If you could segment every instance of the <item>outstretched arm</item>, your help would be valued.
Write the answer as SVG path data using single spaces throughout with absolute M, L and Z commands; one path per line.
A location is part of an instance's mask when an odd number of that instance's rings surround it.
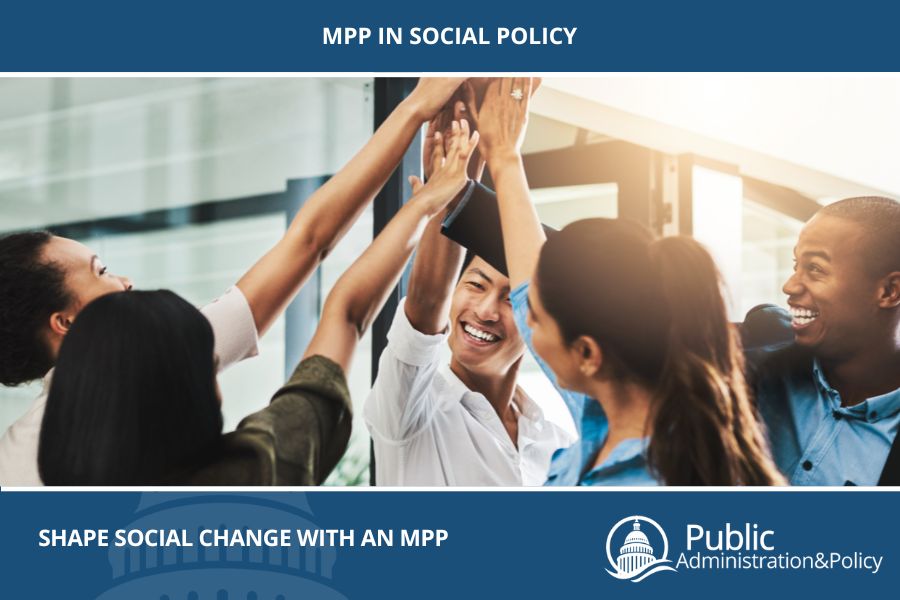
M 428 221 L 446 207 L 467 182 L 466 165 L 478 141 L 478 133 L 469 135 L 468 124 L 464 121 L 454 127 L 445 159 L 441 148 L 439 158 L 440 166 L 425 186 L 415 177 L 411 177 L 414 193 L 410 201 L 404 205 L 368 248 L 339 279 L 326 300 L 319 325 L 304 356 L 321 355 L 331 359 L 347 371 L 351 362 L 357 343 L 384 304 L 388 295 L 396 284 Z
M 322 260 L 334 247 L 381 188 L 398 164 L 410 143 L 423 123 L 435 116 L 447 102 L 463 80 L 459 78 L 432 78 L 421 80 L 414 90 L 391 114 L 361 150 L 336 174 L 312 195 L 297 214 L 282 239 L 268 252 L 238 281 L 237 286 L 247 299 L 260 336 L 270 327 Z
M 411 325 L 420 332 L 430 335 L 442 332 L 446 327 L 452 291 L 464 257 L 464 248 L 441 234 L 441 225 L 447 211 L 441 211 L 429 221 L 416 252 L 410 277 L 407 297 L 404 308 Z M 430 123 L 423 147 L 423 163 L 426 180 L 431 178 L 434 164 L 442 154 L 443 145 L 452 131 L 450 124 L 453 120 L 461 121 L 466 115 L 465 103 L 460 100 L 455 103 L 453 108 L 442 111 Z M 476 148 L 469 164 L 469 176 L 473 179 L 480 179 L 485 164 Z
M 546 238 L 537 214 L 531 200 L 520 150 L 526 128 L 529 104 L 533 89 L 538 82 L 531 78 L 505 78 L 492 80 L 487 88 L 480 108 L 470 104 L 469 111 L 475 115 L 481 136 L 480 152 L 486 159 L 496 190 L 501 220 L 504 247 L 511 287 L 514 289 L 531 278 L 536 267 L 541 248 Z

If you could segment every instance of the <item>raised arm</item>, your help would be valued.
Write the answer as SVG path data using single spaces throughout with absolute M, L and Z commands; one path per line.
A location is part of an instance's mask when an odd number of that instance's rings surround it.
M 416 178 L 412 176 L 413 197 L 406 203 L 367 249 L 339 279 L 326 300 L 318 328 L 304 356 L 321 355 L 331 359 L 347 371 L 357 344 L 371 322 L 381 309 L 388 295 L 401 276 L 404 266 L 420 238 L 429 220 L 446 206 L 467 183 L 466 165 L 478 141 L 478 133 L 470 135 L 468 125 L 464 120 L 461 125 L 454 125 L 445 159 L 440 144 L 436 145 L 440 167 L 436 168 L 433 177 L 424 185 Z
M 475 116 L 481 136 L 480 151 L 485 158 L 495 186 L 501 219 L 504 247 L 511 287 L 514 289 L 531 278 L 538 261 L 540 250 L 546 238 L 537 214 L 531 200 L 520 151 L 526 127 L 530 100 L 536 81 L 531 78 L 504 78 L 491 81 L 487 88 L 480 109 L 471 103 L 468 110 Z
M 462 82 L 463 78 L 430 78 L 421 80 L 414 90 L 391 114 L 361 150 L 336 174 L 312 195 L 295 217 L 282 239 L 269 251 L 238 281 L 237 286 L 247 299 L 259 334 L 264 333 L 282 312 L 306 280 L 352 225 L 381 188 L 400 161 L 407 148 L 421 126 L 441 110 Z
M 441 233 L 441 227 L 446 211 L 441 211 L 430 220 L 418 246 L 412 269 L 405 306 L 407 318 L 415 329 L 428 335 L 440 333 L 446 328 L 452 291 L 464 257 L 464 249 Z M 430 123 L 423 147 L 423 162 L 426 181 L 432 177 L 433 166 L 440 158 L 442 149 L 452 122 L 464 120 L 466 112 L 464 100 L 457 100 L 452 109 L 443 110 Z M 480 179 L 485 165 L 476 148 L 469 163 L 469 177 L 476 180 Z

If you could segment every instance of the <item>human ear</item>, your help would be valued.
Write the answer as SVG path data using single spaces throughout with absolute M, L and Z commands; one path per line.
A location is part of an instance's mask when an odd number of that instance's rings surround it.
M 886 276 L 882 281 L 881 292 L 879 298 L 879 307 L 884 308 L 897 308 L 900 304 L 900 272 L 896 271 Z
M 581 335 L 572 344 L 572 348 L 575 354 L 579 370 L 584 377 L 591 377 L 595 376 L 602 366 L 603 358 L 602 351 L 598 343 L 591 337 Z
M 73 316 L 60 312 L 51 313 L 49 320 L 49 326 L 52 333 L 61 337 L 65 336 L 71 327 L 73 322 Z

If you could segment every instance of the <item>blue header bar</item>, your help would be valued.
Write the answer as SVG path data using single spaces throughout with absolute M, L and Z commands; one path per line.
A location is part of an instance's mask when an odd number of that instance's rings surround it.
M 897 6 L 873 0 L 852 3 L 760 0 L 752 3 L 724 3 L 720 0 L 600 2 L 558 0 L 537 4 L 505 0 L 490 3 L 376 2 L 353 1 L 316 3 L 262 0 L 252 3 L 162 0 L 144 4 L 95 0 L 90 2 L 8 3 L 3 9 L 3 33 L 0 37 L 0 72 L 510 72 L 704 71 L 900 71 L 900 53 L 896 49 Z

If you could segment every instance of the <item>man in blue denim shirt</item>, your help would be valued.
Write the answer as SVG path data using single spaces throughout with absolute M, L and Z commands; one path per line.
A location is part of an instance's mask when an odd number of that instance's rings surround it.
M 794 485 L 876 485 L 900 424 L 900 203 L 887 198 L 868 197 L 847 199 L 823 208 L 804 226 L 795 250 L 795 272 L 782 288 L 788 296 L 795 342 L 784 348 L 770 348 L 748 353 L 751 375 L 762 416 L 767 424 L 776 464 Z

